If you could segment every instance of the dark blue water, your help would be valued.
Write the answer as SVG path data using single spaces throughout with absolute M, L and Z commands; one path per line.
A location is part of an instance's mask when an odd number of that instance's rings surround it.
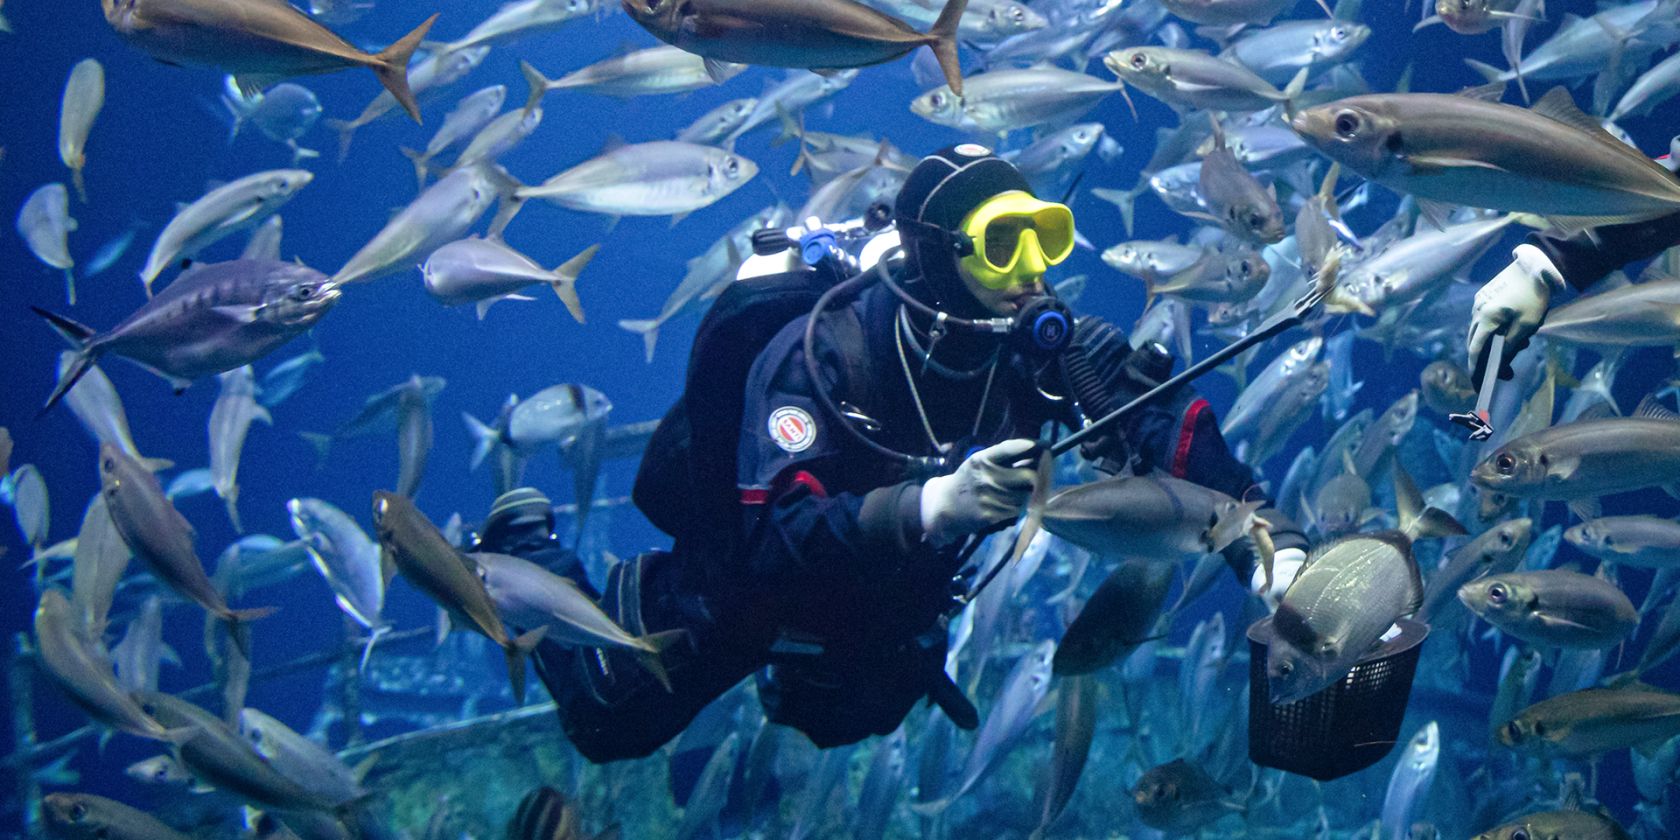
M 658 418 L 677 395 L 695 319 L 679 318 L 663 327 L 654 364 L 645 364 L 641 339 L 614 326 L 619 319 L 653 317 L 692 259 L 740 219 L 781 197 L 796 207 L 810 190 L 803 176 L 788 176 L 797 144 L 771 145 L 773 125 L 747 136 L 736 149 L 762 167 L 754 182 L 673 227 L 666 218 L 627 218 L 609 230 L 605 218 L 533 202 L 507 232 L 507 241 L 543 265 L 556 265 L 592 243 L 603 247 L 577 285 L 589 323 L 576 325 L 552 297 L 500 304 L 480 323 L 468 308 L 445 309 L 426 295 L 414 270 L 353 288 L 314 333 L 327 362 L 297 396 L 274 411 L 274 425 L 253 427 L 240 468 L 240 506 L 248 532 L 290 537 L 284 503 L 295 495 L 325 498 L 367 522 L 370 493 L 395 483 L 398 453 L 391 435 L 342 442 L 322 469 L 297 431 L 329 431 L 353 416 L 364 398 L 418 373 L 448 379 L 433 408 L 438 434 L 418 503 L 438 523 L 456 511 L 477 520 L 493 498 L 490 470 L 468 471 L 472 441 L 458 418 L 462 411 L 490 421 L 504 398 L 568 381 L 592 385 L 612 399 L 615 424 Z M 129 48 L 106 26 L 96 4 L 16 0 L 5 7 L 16 32 L 0 36 L 0 214 L 9 222 L 0 234 L 0 370 L 0 420 L 17 442 L 12 464 L 35 463 L 46 478 L 54 507 L 50 543 L 74 537 L 85 501 L 97 490 L 96 446 L 63 407 L 38 418 L 35 410 L 51 388 L 60 341 L 27 307 L 49 307 L 100 329 L 113 324 L 144 300 L 135 272 L 177 203 L 194 200 L 212 183 L 290 164 L 290 152 L 250 129 L 230 144 L 220 114 L 218 72 L 164 66 Z M 284 253 L 331 275 L 415 194 L 412 168 L 396 147 L 422 145 L 457 98 L 488 84 L 507 84 L 510 106 L 524 95 L 517 62 L 528 59 L 550 77 L 656 40 L 616 12 L 495 49 L 480 69 L 427 103 L 425 127 L 391 117 L 361 129 L 346 163 L 333 162 L 333 133 L 319 125 L 300 142 L 325 154 L 307 165 L 317 179 L 284 208 Z M 79 282 L 80 306 L 66 308 L 61 275 L 37 262 L 9 226 L 14 210 L 42 183 L 69 179 L 56 151 L 59 100 L 70 66 L 90 55 L 105 64 L 107 100 L 88 145 L 88 204 L 72 201 L 71 251 L 80 262 L 137 221 L 145 225 L 132 248 L 108 273 Z M 614 137 L 636 142 L 666 138 L 724 100 L 754 94 L 783 71 L 756 67 L 719 87 L 684 96 L 621 100 L 569 92 L 549 94 L 543 127 L 501 162 L 517 177 L 532 184 L 594 155 Z M 1461 56 L 1501 65 L 1496 34 L 1464 39 L 1438 26 L 1416 35 L 1398 4 L 1371 2 L 1362 18 L 1377 30 L 1358 61 L 1375 90 L 1389 90 L 1409 65 L 1414 91 L 1449 91 L 1480 82 Z M 805 117 L 812 130 L 883 135 L 913 155 L 971 137 L 915 118 L 906 106 L 919 91 L 906 61 L 864 70 L 849 89 Z M 175 396 L 163 381 L 113 359 L 103 365 L 120 390 L 139 450 L 188 468 L 207 464 L 205 421 L 217 391 L 210 381 Z M 1130 188 L 1153 147 L 1155 129 L 1176 120 L 1169 108 L 1140 95 L 1138 122 L 1115 96 L 1091 113 L 1127 151 L 1111 166 L 1092 157 L 1074 206 L 1082 232 L 1102 249 L 1126 237 L 1113 207 L 1083 194 L 1084 187 Z M 282 608 L 257 630 L 258 669 L 339 644 L 342 620 L 319 576 L 307 573 L 245 599 Z M 457 37 L 496 8 L 491 0 L 421 4 L 383 0 L 379 9 L 341 31 L 363 47 L 383 46 L 435 9 L 444 13 L 433 37 Z M 1144 302 L 1141 287 L 1081 250 L 1057 276 L 1091 275 L 1081 308 L 1129 325 Z M 1402 351 L 1389 363 L 1374 345 L 1356 344 L 1356 377 L 1366 383 L 1357 405 L 1381 409 L 1414 387 L 1425 360 Z M 123 798 L 131 789 L 120 768 L 155 751 L 151 745 L 119 735 L 100 755 L 84 746 L 73 763 L 89 789 Z M 166 618 L 166 637 L 186 663 L 163 673 L 164 690 L 181 690 L 209 679 L 196 607 L 175 607 Z M 29 552 L 10 525 L 3 526 L 5 582 L 0 628 L 7 640 L 28 627 L 36 595 L 29 572 L 14 568 Z M 319 673 L 254 684 L 247 702 L 301 727 L 321 702 Z M 371 73 L 356 70 L 307 80 L 331 117 L 352 118 L 380 89 Z M 207 559 L 236 537 L 216 496 L 206 494 L 180 504 Z M 1616 393 L 1625 408 L 1670 374 L 1667 353 L 1642 351 L 1624 371 Z M 42 683 L 34 702 L 37 731 L 48 739 L 83 725 L 85 718 Z M 620 556 L 661 544 L 664 537 L 627 508 L 612 515 L 611 544 Z M 1139 201 L 1137 238 L 1187 233 L 1190 225 L 1147 196 Z M 1676 108 L 1625 123 L 1647 154 L 1665 152 Z M 430 623 L 432 605 L 397 583 L 385 614 L 401 628 Z M 538 457 L 526 477 L 561 502 L 571 500 L 571 478 L 552 458 Z M 1607 512 L 1674 513 L 1674 501 L 1652 492 L 1613 501 Z M 1278 482 L 1297 449 L 1330 433 L 1314 418 L 1267 468 Z M 1392 211 L 1395 197 L 1378 188 L 1371 207 L 1353 216 L 1354 228 L 1369 231 Z M 601 495 L 627 495 L 635 463 L 615 462 L 603 473 Z M 1600 792 L 1629 821 L 1631 797 L 1623 776 Z M 1235 394 L 1228 379 L 1213 375 L 1200 387 L 1219 409 Z M 1474 689 L 1490 692 L 1497 659 L 1482 649 Z M 208 262 L 237 256 L 244 238 L 236 235 L 201 256 Z M 1474 278 L 1490 276 L 1509 243 L 1493 248 Z M 300 341 L 258 364 L 259 373 L 308 346 Z M 1553 2 L 1550 14 L 1591 13 L 1592 4 Z M 1637 572 L 1626 582 L 1637 604 L 1645 583 Z M 1680 688 L 1672 666 L 1649 678 Z M 1626 759 L 1616 758 L 1605 771 L 1625 775 Z M 1218 346 L 1203 335 L 1197 356 Z

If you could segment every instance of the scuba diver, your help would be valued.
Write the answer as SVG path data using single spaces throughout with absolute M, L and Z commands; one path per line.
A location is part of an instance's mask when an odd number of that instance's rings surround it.
M 486 552 L 516 556 L 570 579 L 591 598 L 598 598 L 599 594 L 589 581 L 577 554 L 563 545 L 555 531 L 556 520 L 553 503 L 544 493 L 532 487 L 519 487 L 502 494 L 495 499 L 484 521 L 477 531 L 463 535 L 463 551 Z
M 981 146 L 965 143 L 924 158 L 909 174 L 893 208 L 875 210 L 874 230 L 894 227 L 899 245 L 849 279 L 832 260 L 736 281 L 721 295 L 698 328 L 684 392 L 648 443 L 633 498 L 651 522 L 674 537 L 674 547 L 617 564 L 609 574 L 601 607 L 633 635 L 684 629 L 688 635 L 663 656 L 671 688 L 660 685 L 627 654 L 542 643 L 537 652 L 538 672 L 556 702 L 564 731 L 581 754 L 598 763 L 646 756 L 678 734 L 705 705 L 754 673 L 769 721 L 797 728 L 824 749 L 891 732 L 926 697 L 965 729 L 978 725 L 977 710 L 945 674 L 948 619 L 961 608 L 970 558 L 986 535 L 1016 520 L 1028 500 L 1046 423 L 1077 429 L 1169 377 L 1173 359 L 1158 344 L 1133 349 L 1117 327 L 1095 316 L 1075 317 L 1047 288 L 1042 275 L 1075 247 L 1070 208 L 1037 199 L 1018 169 Z M 1186 388 L 1153 402 L 1080 450 L 1107 472 L 1163 470 L 1243 499 L 1258 496 L 1250 469 L 1230 454 L 1208 403 Z M 1268 510 L 1280 572 L 1303 559 L 1301 536 Z M 1253 566 L 1251 541 L 1228 549 L 1227 560 L 1246 585 Z M 783 252 L 789 243 L 775 231 L 760 231 L 771 245 L 758 253 Z

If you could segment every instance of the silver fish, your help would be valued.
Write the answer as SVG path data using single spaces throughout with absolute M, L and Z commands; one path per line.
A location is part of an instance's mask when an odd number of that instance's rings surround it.
M 1370 27 L 1354 21 L 1332 19 L 1284 22 L 1264 29 L 1250 30 L 1239 36 L 1220 56 L 1244 65 L 1271 83 L 1281 84 L 1303 72 L 1318 75 L 1320 71 L 1344 62 L 1373 34 Z
M 1466 584 L 1457 591 L 1460 601 L 1479 616 L 1515 638 L 1546 647 L 1607 649 L 1620 643 L 1630 635 L 1641 618 L 1629 599 L 1617 586 L 1600 578 L 1561 569 L 1492 575 Z
M 586 320 L 575 289 L 577 277 L 599 251 L 599 245 L 591 246 L 552 270 L 545 269 L 499 240 L 470 238 L 445 245 L 432 253 L 421 268 L 426 289 L 434 298 L 448 306 L 474 302 L 481 321 L 492 305 L 506 299 L 528 300 L 519 290 L 535 284 L 549 285 L 579 324 Z
M 177 213 L 156 240 L 140 277 L 150 298 L 156 278 L 179 257 L 191 257 L 228 235 L 258 224 L 277 211 L 313 180 L 314 175 L 306 170 L 284 169 L 261 172 L 247 176 L 212 190 Z
M 239 259 L 279 261 L 283 234 L 283 219 L 278 215 L 273 215 L 253 229 Z
M 281 775 L 297 783 L 324 802 L 342 805 L 364 797 L 367 792 L 361 788 L 354 770 L 341 762 L 333 752 L 296 732 L 278 720 L 256 709 L 245 707 L 238 712 L 239 733 L 254 746 L 256 752 Z
M 1002 685 L 984 720 L 964 767 L 961 782 L 952 793 L 938 801 L 912 805 L 913 810 L 924 815 L 938 814 L 975 787 L 1017 743 L 1030 723 L 1037 708 L 1049 690 L 1055 642 L 1043 641 L 1036 644 L 1020 657 Z
M 210 468 L 217 495 L 223 499 L 235 530 L 242 532 L 237 506 L 239 491 L 237 476 L 240 457 L 250 425 L 257 420 L 272 426 L 272 419 L 268 411 L 257 402 L 254 374 L 249 364 L 219 375 L 221 392 L 211 411 L 209 420 Z
M 475 469 L 497 445 L 508 447 L 518 457 L 527 458 L 545 448 L 564 445 L 582 435 L 591 428 L 604 426 L 613 404 L 602 393 L 585 385 L 563 384 L 548 387 L 523 400 L 510 401 L 514 408 L 494 427 L 487 426 L 468 414 L 462 414 L 476 443 L 471 467 Z
M 689 261 L 683 279 L 668 298 L 655 318 L 642 320 L 623 320 L 618 323 L 621 328 L 642 336 L 650 364 L 660 328 L 671 319 L 720 293 L 727 284 L 733 281 L 740 264 L 751 252 L 751 234 L 757 230 L 780 226 L 791 220 L 791 213 L 785 205 L 777 204 L 760 211 L 739 224 L 700 255 Z
M 310 546 L 312 563 L 327 582 L 340 609 L 370 632 L 369 651 L 376 638 L 390 629 L 381 617 L 388 579 L 383 568 L 379 547 L 350 516 L 325 501 L 309 498 L 294 498 L 286 503 L 294 532 Z
M 1417 614 L 1418 620 L 1434 625 L 1443 623 L 1442 618 L 1455 602 L 1459 588 L 1472 580 L 1488 575 L 1499 575 L 1513 571 L 1522 560 L 1533 538 L 1533 521 L 1525 517 L 1495 524 L 1470 541 L 1448 552 L 1441 567 L 1430 574 L 1426 583 L 1423 606 Z
M 669 141 L 654 141 L 620 147 L 559 173 L 538 186 L 521 188 L 517 193 L 520 199 L 539 198 L 567 208 L 613 215 L 673 215 L 679 219 L 734 192 L 757 174 L 758 166 L 750 160 L 715 147 Z
M 1241 164 L 1224 144 L 1222 129 L 1215 123 L 1214 148 L 1203 160 L 1199 179 L 1200 192 L 1208 208 L 1207 218 L 1239 237 L 1258 243 L 1276 243 L 1285 235 L 1285 219 L 1277 203 L 1275 186 L 1263 187 Z
M 889 62 L 925 45 L 933 51 L 949 87 L 961 94 L 963 81 L 957 54 L 957 29 L 968 0 L 946 0 L 937 20 L 925 34 L 913 30 L 906 23 L 851 0 L 824 0 L 818 4 L 792 0 L 649 0 L 645 2 L 624 1 L 623 8 L 636 22 L 662 41 L 703 57 L 713 64 L 719 61 L 814 69 L 856 68 Z
M 662 683 L 668 683 L 660 658 L 661 652 L 671 644 L 682 639 L 686 631 L 675 631 L 638 636 L 631 635 L 613 621 L 572 581 L 525 560 L 507 555 L 490 553 L 472 553 L 467 556 L 505 621 L 522 628 L 547 627 L 546 638 L 571 646 L 624 650 L 635 654 L 639 662 Z
M 262 377 L 258 390 L 258 398 L 264 407 L 273 408 L 292 396 L 306 383 L 311 372 L 326 360 L 317 347 L 290 358 L 269 369 Z
M 438 17 L 434 15 L 379 54 L 364 53 L 283 0 L 173 0 L 101 0 L 106 20 L 119 36 L 137 48 L 166 63 L 177 65 L 210 65 L 249 80 L 279 79 L 291 76 L 333 72 L 353 67 L 366 67 L 374 71 L 385 88 L 417 122 L 421 119 L 407 75 L 408 61 Z
M 111 651 L 118 683 L 128 691 L 156 691 L 161 663 L 167 661 L 177 666 L 181 664 L 177 655 L 162 639 L 163 612 L 161 599 L 155 594 L 146 598 L 127 626 L 124 637 Z
M 87 196 L 83 175 L 86 163 L 85 148 L 90 131 L 104 103 L 105 88 L 103 67 L 97 59 L 89 58 L 76 63 L 66 84 L 61 105 L 58 145 L 60 158 L 71 171 L 74 185 L 82 201 L 86 204 Z
M 1433 292 L 1441 282 L 1470 268 L 1497 240 L 1513 219 L 1509 215 L 1452 225 L 1442 229 L 1425 229 L 1390 245 L 1377 255 L 1342 270 L 1340 286 L 1373 309 L 1409 304 Z
M 69 698 L 102 725 L 148 739 L 178 742 L 192 735 L 191 731 L 168 726 L 151 717 L 115 679 L 110 656 L 101 642 L 86 635 L 72 606 L 59 589 L 50 588 L 42 593 L 34 618 L 35 641 L 42 670 L 61 687 Z
M 1438 723 L 1432 720 L 1419 729 L 1408 742 L 1390 778 L 1382 807 L 1381 822 L 1384 840 L 1409 840 L 1414 814 L 1419 811 L 1427 797 L 1436 772 L 1441 751 L 1440 731 Z
M 659 46 L 630 52 L 586 66 L 554 80 L 546 78 L 530 62 L 523 62 L 521 66 L 531 90 L 527 110 L 539 102 L 547 93 L 557 90 L 578 90 L 589 93 L 624 98 L 640 96 L 684 93 L 723 83 L 746 69 L 746 65 L 719 61 L 709 66 L 701 56 L 674 46 Z
M 1593 688 L 1552 697 L 1530 706 L 1496 729 L 1497 740 L 1506 748 L 1549 757 L 1583 758 L 1640 745 L 1658 745 L 1680 733 L 1680 695 L 1632 682 L 1623 688 Z
M 99 443 L 111 443 L 130 456 L 140 460 L 155 470 L 165 469 L 171 465 L 167 460 L 142 458 L 134 444 L 124 408 L 114 386 L 97 365 L 90 365 L 80 380 L 65 393 L 67 404 L 82 427 Z M 61 377 L 71 370 L 75 361 L 75 354 L 69 350 L 60 354 L 58 370 Z
M 1673 44 L 1680 35 L 1680 27 L 1675 26 L 1673 0 L 1638 0 L 1627 4 L 1606 7 L 1597 14 L 1587 17 L 1571 17 L 1546 41 L 1504 71 L 1472 60 L 1465 62 L 1490 81 L 1529 80 L 1539 81 L 1570 80 L 1592 76 L 1605 69 L 1618 51 L 1624 51 L 1623 60 L 1640 66 L 1651 54 Z M 1507 49 L 1507 61 L 1515 50 Z
M 114 800 L 86 793 L 54 792 L 42 799 L 42 814 L 52 834 L 65 840 L 189 840 L 190 836 L 177 831 L 150 814 Z
M 24 464 L 6 476 L 0 484 L 0 498 L 13 508 L 15 518 L 20 532 L 28 546 L 37 553 L 45 546 L 49 538 L 50 518 L 50 505 L 46 484 L 37 467 L 32 464 Z
M 495 43 L 547 31 L 599 11 L 602 5 L 600 0 L 514 0 L 504 4 L 493 14 L 478 24 L 462 38 L 439 47 L 438 52 L 442 54 L 456 53 L 473 48 L 485 48 Z
M 482 164 L 492 164 L 525 141 L 540 126 L 544 116 L 543 108 L 533 106 L 526 109 L 510 111 L 497 117 L 484 126 L 468 143 L 447 172 L 452 172 Z M 429 172 L 421 168 L 420 174 L 422 185 Z
M 1244 457 L 1249 463 L 1260 464 L 1267 460 L 1281 448 L 1301 425 L 1313 414 L 1317 403 L 1329 384 L 1329 366 L 1327 362 L 1319 362 L 1306 368 L 1298 375 L 1285 380 L 1283 385 L 1258 418 L 1251 441 L 1244 451 Z
M 202 782 L 257 803 L 278 808 L 332 812 L 336 805 L 281 774 L 259 755 L 253 746 L 227 723 L 191 703 L 161 692 L 136 692 L 134 696 L 144 710 L 169 726 L 188 729 L 193 735 L 177 747 L 176 754 L 182 765 Z
M 784 80 L 767 89 L 759 96 L 753 109 L 740 125 L 727 135 L 721 145 L 725 148 L 732 148 L 737 139 L 761 125 L 777 120 L 780 116 L 798 114 L 811 105 L 829 98 L 846 88 L 857 75 L 858 70 L 845 70 L 826 75 L 803 71 L 793 71 Z
M 1424 588 L 1411 547 L 1415 538 L 1465 533 L 1463 528 L 1447 514 L 1432 508 L 1423 508 L 1420 495 L 1403 469 L 1394 469 L 1394 480 L 1401 530 L 1349 535 L 1315 547 L 1285 594 L 1273 620 L 1266 662 L 1270 699 L 1273 704 L 1294 703 L 1320 691 L 1344 677 L 1400 617 L 1415 613 L 1422 603 Z
M 119 584 L 129 565 L 133 555 L 112 521 L 103 492 L 95 495 L 87 506 L 78 535 L 72 569 L 72 600 L 90 639 L 103 639 L 107 625 L 107 618 Z
M 1680 522 L 1671 519 L 1647 515 L 1603 517 L 1573 525 L 1564 532 L 1563 538 L 1579 550 L 1608 563 L 1658 569 L 1680 567 Z
M 294 263 L 241 260 L 194 266 L 112 329 L 101 333 L 62 316 L 34 308 L 75 350 L 76 358 L 46 402 L 43 410 L 50 409 L 81 378 L 88 366 L 105 354 L 127 357 L 168 380 L 178 390 L 184 390 L 193 380 L 247 365 L 313 327 L 337 302 L 342 293 L 317 271 Z
M 1680 340 L 1680 279 L 1660 279 L 1617 288 L 1586 296 L 1550 310 L 1536 334 L 1566 344 L 1613 347 L 1671 346 Z
M 65 271 L 68 303 L 75 306 L 76 300 L 73 270 L 76 264 L 69 252 L 66 240 L 69 233 L 78 229 L 79 223 L 69 215 L 68 192 L 62 183 L 52 183 L 38 188 L 22 205 L 16 221 L 16 228 L 34 255 L 45 265 Z
M 1241 64 L 1194 50 L 1144 46 L 1115 51 L 1104 57 L 1104 65 L 1121 80 L 1179 110 L 1202 109 L 1228 111 L 1259 111 L 1293 98 L 1299 93 L 1299 84 L 1291 85 L 1289 91 L 1280 91 L 1265 79 Z M 1305 84 L 1304 73 L 1298 81 Z
M 421 189 L 426 182 L 429 164 L 433 159 L 458 145 L 467 142 L 500 113 L 507 93 L 506 85 L 493 85 L 479 90 L 461 99 L 446 116 L 423 150 L 405 149 L 400 150 L 415 164 Z
M 1585 513 L 1598 496 L 1655 486 L 1664 486 L 1680 481 L 1680 419 L 1649 397 L 1631 417 L 1588 420 L 1548 428 L 1510 441 L 1476 465 L 1470 479 L 1481 488 L 1517 498 L 1554 499 L 1569 501 Z
M 1081 485 L 1056 493 L 1045 503 L 1044 528 L 1056 536 L 1101 555 L 1172 563 L 1181 559 L 1220 551 L 1249 530 L 1258 503 L 1239 503 L 1225 494 L 1170 476 L 1153 474 L 1112 478 Z
M 753 113 L 758 101 L 756 97 L 746 97 L 725 102 L 693 121 L 690 125 L 679 131 L 673 139 L 682 142 L 711 145 L 721 144 L 725 137 L 739 129 Z
M 1254 432 L 1265 408 L 1287 384 L 1303 375 L 1316 363 L 1323 348 L 1323 337 L 1312 336 L 1296 343 L 1275 358 L 1242 390 L 1221 424 L 1221 431 L 1224 436 L 1234 439 L 1248 436 Z
M 229 75 L 226 80 L 222 100 L 230 116 L 230 138 L 236 136 L 246 124 L 254 125 L 266 137 L 289 148 L 293 154 L 293 165 L 297 166 L 304 160 L 319 157 L 319 152 L 299 146 L 298 140 L 310 131 L 322 115 L 322 106 L 313 91 L 299 84 L 283 83 L 258 93 L 248 93 L 241 89 L 236 78 Z
M 511 189 L 511 179 L 493 163 L 459 169 L 432 185 L 393 218 L 332 277 L 335 286 L 372 280 L 414 265 L 445 244 L 459 239 L 476 224 L 494 201 Z
M 923 93 L 911 103 L 911 112 L 931 122 L 953 128 L 1004 135 L 1009 132 L 1049 123 L 1075 119 L 1097 105 L 1103 98 L 1124 88 L 1123 81 L 1110 82 L 1083 74 L 1052 67 L 994 70 L 968 78 L 961 96 L 944 86 Z
M 740 746 L 740 734 L 732 731 L 715 750 L 704 766 L 685 806 L 682 819 L 673 836 L 676 840 L 692 840 L 709 831 L 716 835 L 715 823 L 726 805 Z
M 878 741 L 862 782 L 849 836 L 863 840 L 882 840 L 898 799 L 903 793 L 908 757 L 904 727 L 900 726 L 893 733 Z
M 1580 112 L 1566 90 L 1555 87 L 1530 110 L 1466 97 L 1434 94 L 1389 94 L 1352 97 L 1298 112 L 1290 124 L 1321 152 L 1371 180 L 1425 200 L 1460 202 L 1500 210 L 1518 210 L 1563 220 L 1591 218 L 1593 224 L 1651 219 L 1680 209 L 1680 185 L 1666 169 L 1602 130 L 1594 119 Z

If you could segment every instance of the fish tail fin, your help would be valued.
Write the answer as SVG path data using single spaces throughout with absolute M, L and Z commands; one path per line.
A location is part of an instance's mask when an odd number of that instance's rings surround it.
M 434 14 L 407 35 L 377 55 L 374 69 L 381 82 L 416 123 L 423 122 L 415 96 L 410 88 L 408 78 L 408 66 L 413 54 L 440 15 Z
M 96 333 L 92 329 L 73 320 L 32 305 L 31 310 L 47 321 L 52 328 L 74 348 L 74 356 L 70 366 L 66 369 L 38 414 L 45 414 L 83 377 L 92 366 L 95 356 L 89 347 L 89 342 Z
M 80 201 L 85 205 L 88 201 L 82 165 L 78 165 L 72 168 L 72 182 Z
M 1092 194 L 1101 199 L 1114 204 L 1119 209 L 1128 236 L 1132 235 L 1133 225 L 1135 200 L 1139 193 L 1135 191 L 1124 191 L 1098 187 L 1091 190 Z
M 1467 534 L 1466 528 L 1447 512 L 1433 507 L 1425 507 L 1421 494 L 1410 476 L 1397 459 L 1392 466 L 1393 478 L 1400 529 L 1411 539 Z
M 328 128 L 337 133 L 339 140 L 338 162 L 342 163 L 348 156 L 355 133 L 361 125 L 360 121 L 350 120 L 327 119 L 325 122 Z
M 1308 79 L 1310 68 L 1303 67 L 1295 75 L 1280 94 L 1284 105 L 1285 113 L 1288 118 L 1293 119 L 1295 112 L 1295 103 L 1304 90 Z
M 318 470 L 325 465 L 328 458 L 333 440 L 332 435 L 323 433 L 311 432 L 298 432 L 299 436 L 309 443 L 316 451 L 317 458 L 316 469 Z
M 430 159 L 424 152 L 405 147 L 399 147 L 399 151 L 410 160 L 416 171 L 418 187 L 423 191 L 428 178 Z
M 462 411 L 462 417 L 475 441 L 475 445 L 470 464 L 470 470 L 476 470 L 493 450 L 501 436 L 499 430 L 483 423 L 469 413 Z
M 525 659 L 535 648 L 546 632 L 547 627 L 543 626 L 523 634 L 509 642 L 504 649 L 509 670 L 510 682 L 515 700 L 520 703 L 524 702 L 526 683 L 526 670 Z
M 650 365 L 653 359 L 655 346 L 661 324 L 658 319 L 649 319 L 645 320 L 622 320 L 617 323 L 621 328 L 631 332 L 640 334 L 644 341 L 646 352 L 647 361 Z
M 654 633 L 641 637 L 639 641 L 645 642 L 649 648 L 637 652 L 638 663 L 653 676 L 668 692 L 672 691 L 672 685 L 667 672 L 662 663 L 663 652 L 671 646 L 687 636 L 687 630 L 679 629 Z
M 245 624 L 268 617 L 278 612 L 280 608 L 275 606 L 242 609 L 229 609 L 227 616 L 229 622 L 235 624 Z
M 231 484 L 222 498 L 231 523 L 238 534 L 244 534 L 244 530 L 238 513 L 237 502 L 240 487 L 236 484 Z
M 1504 74 L 1502 70 L 1489 64 L 1472 59 L 1466 58 L 1465 61 L 1468 66 L 1486 79 L 1487 82 L 1497 82 L 1501 81 Z
M 585 314 L 575 288 L 577 278 L 598 252 L 600 245 L 596 244 L 590 246 L 553 270 L 554 280 L 551 285 L 556 294 L 579 324 L 586 323 Z
M 380 639 L 394 629 L 391 624 L 383 624 L 372 629 L 361 656 L 358 667 L 358 673 L 364 672 L 373 650 Z
M 547 92 L 553 85 L 552 81 L 545 77 L 528 61 L 521 61 L 521 69 L 529 88 L 529 94 L 523 110 L 529 112 L 539 105 Z
M 930 46 L 950 88 L 955 95 L 962 96 L 963 84 L 957 46 L 957 30 L 969 0 L 948 0 L 929 32 Z
M 147 458 L 143 457 L 138 459 L 139 463 L 150 472 L 156 473 L 170 469 L 175 466 L 174 462 L 168 459 L 158 458 Z

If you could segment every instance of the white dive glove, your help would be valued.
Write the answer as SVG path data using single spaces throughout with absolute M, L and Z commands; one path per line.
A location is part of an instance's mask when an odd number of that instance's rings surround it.
M 1563 279 L 1549 258 L 1537 247 L 1525 243 L 1514 248 L 1512 262 L 1479 290 L 1475 296 L 1467 342 L 1468 358 L 1473 371 L 1473 382 L 1479 386 L 1485 364 L 1491 363 L 1503 366 L 1525 347 L 1545 316 L 1552 293 L 1564 289 Z M 1481 358 L 1492 335 L 1503 331 L 1506 336 L 1504 359 L 1484 362 Z
M 1250 592 L 1263 600 L 1271 613 L 1276 611 L 1284 594 L 1295 580 L 1306 560 L 1305 550 L 1298 548 L 1282 548 L 1275 552 L 1273 562 L 1273 579 L 1271 587 L 1266 586 L 1266 573 L 1264 567 L 1256 566 L 1250 581 Z
M 954 473 L 929 479 L 923 486 L 920 505 L 920 518 L 924 534 L 935 543 L 944 544 L 979 531 L 991 525 L 1018 517 L 1030 496 L 1036 472 L 1032 464 L 1017 466 L 1037 445 L 1035 441 L 1024 439 L 1011 439 L 977 452 L 966 459 Z

